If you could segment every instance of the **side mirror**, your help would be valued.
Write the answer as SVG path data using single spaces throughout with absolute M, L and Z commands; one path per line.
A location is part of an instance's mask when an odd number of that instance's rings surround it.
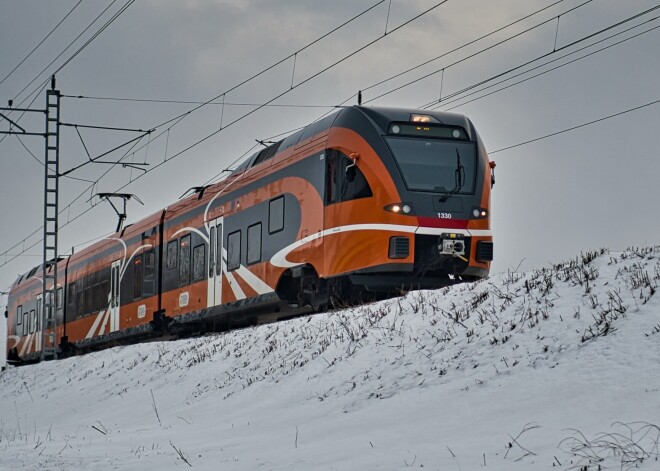
M 353 182 L 355 178 L 356 174 L 356 169 L 355 164 L 351 164 L 353 165 L 347 167 L 346 170 L 346 180 L 349 182 Z
M 346 180 L 349 182 L 353 182 L 355 178 L 356 174 L 356 164 L 358 157 L 359 159 L 360 154 L 356 152 L 352 152 L 349 156 L 349 159 L 353 162 L 347 166 L 345 172 L 346 176 Z
M 489 166 L 491 170 L 491 188 L 493 188 L 495 184 L 495 169 L 496 165 L 495 161 L 490 161 L 489 164 Z

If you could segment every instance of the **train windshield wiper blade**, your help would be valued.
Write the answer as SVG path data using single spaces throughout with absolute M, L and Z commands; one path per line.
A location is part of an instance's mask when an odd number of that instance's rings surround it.
M 453 195 L 461 191 L 465 178 L 465 171 L 464 167 L 461 163 L 460 153 L 457 146 L 456 148 L 457 164 L 455 172 L 455 187 L 451 190 L 447 192 L 443 192 L 443 196 L 439 200 L 443 202 Z

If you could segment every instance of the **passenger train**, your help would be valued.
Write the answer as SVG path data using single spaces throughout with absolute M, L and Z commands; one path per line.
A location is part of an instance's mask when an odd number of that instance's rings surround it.
M 434 288 L 487 276 L 494 253 L 490 221 L 490 195 L 494 180 L 494 165 L 470 120 L 459 114 L 404 109 L 348 106 L 253 154 L 222 181 L 206 187 L 72 255 L 58 259 L 58 285 L 55 304 L 58 357 L 156 337 L 185 335 L 277 320 L 301 312 L 416 288 Z M 36 266 L 18 278 L 11 287 L 6 314 L 8 331 L 7 360 L 18 363 L 39 360 L 41 349 L 42 297 L 42 266 Z

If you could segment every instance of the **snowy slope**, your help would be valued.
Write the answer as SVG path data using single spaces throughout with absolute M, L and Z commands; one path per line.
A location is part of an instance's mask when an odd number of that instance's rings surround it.
M 117 348 L 77 358 L 9 370 L 0 375 L 0 470 L 67 469 L 130 469 L 331 470 L 424 468 L 442 470 L 617 469 L 633 466 L 649 470 L 660 470 L 660 294 L 660 250 L 659 246 L 616 252 L 598 251 L 530 273 L 505 273 L 480 282 L 433 291 L 412 292 L 403 297 L 356 308 L 195 339 Z

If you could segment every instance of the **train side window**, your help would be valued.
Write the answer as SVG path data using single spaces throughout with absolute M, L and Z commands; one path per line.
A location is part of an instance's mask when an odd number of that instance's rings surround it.
M 23 312 L 23 306 L 19 305 L 17 308 L 16 318 L 15 322 L 14 335 L 20 336 L 22 333 L 22 328 L 23 318 L 22 320 Z
M 93 310 L 94 312 L 99 311 L 104 307 L 103 304 L 103 293 L 102 289 L 103 287 L 101 283 L 96 283 L 98 284 L 94 285 L 93 292 L 94 299 L 93 306 Z
M 167 243 L 167 261 L 166 263 L 167 269 L 173 269 L 177 267 L 178 253 L 178 240 L 173 240 Z
M 281 196 L 270 201 L 269 206 L 269 235 L 283 230 L 284 226 L 284 195 Z
M 25 336 L 28 334 L 29 326 L 29 312 L 30 311 L 26 310 L 23 312 L 22 327 L 21 336 Z
M 72 317 L 70 318 L 75 318 L 76 294 L 75 282 L 71 282 L 68 286 L 67 297 L 67 315 Z
M 363 173 L 354 163 L 351 159 L 341 152 L 333 149 L 326 150 L 326 204 L 330 204 L 372 196 L 373 194 L 369 185 Z
M 33 308 L 30 312 L 28 323 L 29 325 L 29 333 L 31 334 L 35 332 L 36 324 L 36 312 Z
M 77 317 L 82 317 L 85 313 L 84 295 L 85 291 L 83 289 L 79 289 L 77 292 L 77 297 L 76 301 L 77 309 Z
M 197 281 L 201 280 L 205 278 L 205 259 L 206 257 L 205 244 L 200 244 L 195 247 L 193 251 L 193 281 Z
M 102 281 L 100 285 L 101 297 L 101 309 L 104 309 L 108 307 L 109 302 L 108 298 L 109 298 L 110 291 L 109 286 L 109 279 L 105 279 L 107 280 Z
M 143 258 L 142 254 L 135 256 L 133 266 L 134 264 L 134 282 L 133 286 L 134 288 L 133 295 L 133 299 L 137 299 L 142 296 L 143 280 L 144 273 L 143 266 Z
M 144 253 L 143 259 L 144 263 L 144 274 L 143 289 L 142 293 L 144 297 L 153 295 L 155 291 L 155 250 L 151 249 Z
M 191 249 L 190 245 L 191 241 L 191 235 L 189 234 L 180 238 L 180 242 L 179 251 L 179 286 L 185 285 L 190 283 L 190 267 Z
M 89 287 L 85 288 L 84 292 L 85 304 L 85 313 L 88 314 L 92 312 L 93 310 L 93 287 L 89 286 Z
M 262 251 L 262 223 L 258 223 L 248 227 L 247 238 L 247 263 L 248 265 L 259 262 L 261 261 Z
M 241 249 L 241 231 L 239 230 L 228 235 L 227 244 L 227 271 L 235 270 L 240 267 Z
M 63 288 L 61 287 L 56 290 L 56 309 L 58 310 L 62 309 L 63 305 Z

